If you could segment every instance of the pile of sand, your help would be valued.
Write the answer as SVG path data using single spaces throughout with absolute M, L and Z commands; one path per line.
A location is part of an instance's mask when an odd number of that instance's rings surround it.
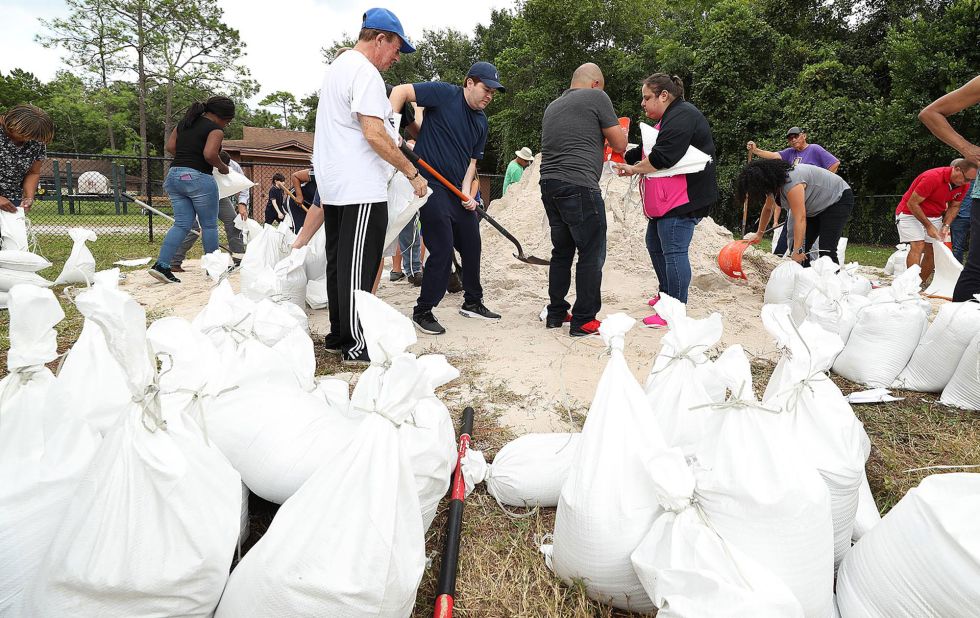
M 601 338 L 569 338 L 567 328 L 547 330 L 537 316 L 548 301 L 548 267 L 524 264 L 513 257 L 516 247 L 486 223 L 481 225 L 483 240 L 482 279 L 486 305 L 504 316 L 495 324 L 458 315 L 462 295 L 447 295 L 434 313 L 448 332 L 440 337 L 421 335 L 413 351 L 443 353 L 464 370 L 463 385 L 447 395 L 447 403 L 461 408 L 492 396 L 502 421 L 518 431 L 568 430 L 568 411 L 586 412 L 607 360 Z M 697 226 L 690 252 L 694 276 L 688 307 L 689 314 L 700 317 L 719 311 L 725 323 L 722 347 L 740 342 L 751 353 L 775 360 L 775 346 L 762 327 L 760 316 L 765 280 L 779 259 L 752 249 L 745 255 L 749 281 L 733 281 L 719 272 L 716 261 L 719 249 L 732 239 L 731 233 L 707 218 Z M 603 275 L 601 317 L 622 311 L 640 320 L 651 312 L 646 302 L 657 290 L 657 282 L 644 243 L 646 226 L 634 180 L 609 176 L 602 180 L 608 214 L 608 253 Z M 550 237 L 544 223 L 536 162 L 502 199 L 492 202 L 489 213 L 520 240 L 527 254 L 550 258 Z M 207 301 L 211 284 L 193 261 L 187 261 L 182 285 L 158 284 L 142 271 L 130 273 L 124 286 L 147 306 L 154 315 L 172 314 L 192 318 Z M 627 361 L 642 384 L 646 379 L 664 331 L 637 327 L 627 336 Z M 405 314 L 410 314 L 419 290 L 404 281 L 392 283 L 385 277 L 377 295 Z M 323 335 L 329 328 L 326 310 L 311 312 L 311 330 Z M 568 301 L 574 302 L 574 279 Z M 230 280 L 237 291 L 237 274 Z

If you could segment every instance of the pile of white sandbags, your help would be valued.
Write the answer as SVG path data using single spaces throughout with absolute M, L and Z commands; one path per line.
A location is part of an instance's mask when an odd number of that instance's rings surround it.
M 488 493 L 502 506 L 527 507 L 556 507 L 562 487 L 574 462 L 581 433 L 530 433 L 519 437 L 503 446 L 496 454 L 491 464 L 487 464 L 482 452 L 470 449 L 460 462 L 468 496 L 478 482 L 485 482 Z
M 891 286 L 872 290 L 868 297 L 869 303 L 857 311 L 856 320 L 843 350 L 833 363 L 833 371 L 854 382 L 872 387 L 890 387 L 912 357 L 927 326 L 930 306 L 919 294 L 920 284 L 919 267 L 914 265 L 895 279 Z
M 780 305 L 765 305 L 762 311 L 762 321 L 783 353 L 771 377 L 762 400 L 763 405 L 783 410 L 788 414 L 790 429 L 801 452 L 817 470 L 826 483 L 830 493 L 834 528 L 834 550 L 835 566 L 839 564 L 850 547 L 859 499 L 859 489 L 865 478 L 865 463 L 870 453 L 870 440 L 841 391 L 826 374 L 843 345 L 840 338 L 807 321 L 797 327 L 792 321 L 788 307 Z
M 794 322 L 799 324 L 808 319 L 830 332 L 836 334 L 846 343 L 858 313 L 868 302 L 867 296 L 871 290 L 870 281 L 856 273 L 857 264 L 840 267 L 829 258 L 825 256 L 813 262 L 811 267 L 798 272 L 793 295 L 792 308 Z
M 245 254 L 241 262 L 241 293 L 248 298 L 257 301 L 266 298 L 285 299 L 301 307 L 305 307 L 307 277 L 305 265 L 309 248 L 291 249 L 295 236 L 287 227 L 276 227 L 266 224 L 259 233 L 254 235 L 247 244 Z
M 574 462 L 559 499 L 552 545 L 541 546 L 548 565 L 565 583 L 582 582 L 589 597 L 618 608 L 649 613 L 655 607 L 636 574 L 630 557 L 662 510 L 649 467 L 655 456 L 666 449 L 666 443 L 656 420 L 650 411 L 646 396 L 627 365 L 623 352 L 625 335 L 636 322 L 624 314 L 615 314 L 604 319 L 599 332 L 612 354 L 599 383 L 582 432 Z
M 940 401 L 945 404 L 956 407 L 969 410 L 980 410 L 980 368 L 980 333 L 977 333 L 970 341 L 963 354 L 953 374 L 942 393 Z
M 980 333 L 980 302 L 962 302 L 944 304 L 916 347 L 908 364 L 897 377 L 892 387 L 915 391 L 939 393 L 943 391 L 952 378 L 971 341 Z M 976 391 L 980 386 L 974 381 L 973 387 Z
M 45 365 L 57 358 L 57 338 L 54 328 L 65 316 L 51 290 L 21 284 L 10 291 L 10 347 L 7 358 L 7 375 L 0 383 L 0 616 L 30 616 L 20 608 L 23 587 L 36 576 L 46 552 L 58 531 L 79 482 L 101 443 L 101 437 L 75 414 L 71 407 L 46 407 L 46 401 L 56 378 Z
M 23 284 L 41 287 L 49 287 L 54 284 L 40 276 L 38 272 L 51 266 L 51 262 L 40 256 L 26 250 L 14 249 L 1 249 L 0 254 L 0 309 L 7 308 L 9 301 L 9 292 L 14 286 Z
M 837 578 L 838 604 L 842 618 L 873 616 L 975 616 L 980 605 L 980 533 L 977 517 L 980 506 L 980 474 L 950 473 L 929 476 L 904 496 L 881 521 L 879 525 L 859 540 L 844 560 Z
M 197 423 L 179 410 L 163 418 L 157 363 L 147 341 L 144 311 L 133 298 L 111 286 L 96 286 L 79 296 L 76 304 L 87 319 L 101 329 L 110 353 L 123 370 L 129 397 L 114 413 L 119 419 L 106 435 L 77 488 L 37 574 L 24 592 L 24 616 L 92 615 L 154 615 L 209 616 L 214 612 L 226 580 L 239 534 L 242 493 L 240 477 L 217 448 L 208 442 Z

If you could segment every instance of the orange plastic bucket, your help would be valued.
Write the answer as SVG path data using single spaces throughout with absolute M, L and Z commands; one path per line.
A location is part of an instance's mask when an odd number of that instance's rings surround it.
M 607 141 L 605 143 L 604 154 L 604 161 L 610 161 L 616 163 L 626 163 L 622 154 L 613 152 Z M 631 122 L 629 117 L 619 117 L 619 126 L 628 132 Z
M 738 278 L 748 280 L 742 268 L 742 255 L 751 243 L 743 240 L 736 240 L 723 247 L 718 256 L 718 264 L 722 272 L 732 278 Z

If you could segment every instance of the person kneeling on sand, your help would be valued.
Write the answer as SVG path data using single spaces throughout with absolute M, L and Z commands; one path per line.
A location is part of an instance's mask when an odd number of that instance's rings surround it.
M 606 253 L 606 236 L 607 228 L 605 206 L 599 187 L 605 139 L 616 152 L 623 152 L 627 145 L 626 136 L 620 126 L 609 96 L 603 91 L 604 77 L 599 67 L 591 62 L 579 67 L 573 74 L 569 89 L 547 107 L 542 121 L 541 186 L 542 201 L 548 218 L 553 248 L 549 270 L 549 304 L 547 308 L 546 328 L 557 328 L 570 321 L 570 336 L 583 336 L 597 333 L 600 325 L 596 315 L 601 307 L 601 282 Z M 570 286 L 572 260 L 578 251 L 576 270 L 576 300 L 573 308 L 565 298 Z
M 476 161 L 483 158 L 489 126 L 484 111 L 497 91 L 504 92 L 496 68 L 488 62 L 477 62 L 470 69 L 462 86 L 440 82 L 429 82 L 400 85 L 393 89 L 390 99 L 392 108 L 399 109 L 410 100 L 426 110 L 414 151 L 458 188 L 469 187 L 476 174 Z M 434 191 L 420 211 L 420 218 L 429 256 L 425 264 L 420 296 L 413 311 L 413 322 L 420 332 L 436 335 L 445 333 L 445 329 L 435 318 L 433 310 L 446 294 L 455 246 L 461 255 L 464 301 L 459 311 L 462 316 L 495 321 L 500 319 L 500 315 L 489 310 L 483 303 L 483 291 L 480 280 L 481 241 L 475 199 L 463 203 L 426 171 L 422 171 Z

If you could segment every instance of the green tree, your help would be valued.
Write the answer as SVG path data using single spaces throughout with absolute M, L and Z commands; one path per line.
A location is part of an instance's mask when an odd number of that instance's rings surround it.
M 281 112 L 282 121 L 281 127 L 291 129 L 295 128 L 299 125 L 299 121 L 295 116 L 295 111 L 297 106 L 297 102 L 294 95 L 285 91 L 276 91 L 263 98 L 259 103 L 260 106 L 269 106 L 278 108 Z

